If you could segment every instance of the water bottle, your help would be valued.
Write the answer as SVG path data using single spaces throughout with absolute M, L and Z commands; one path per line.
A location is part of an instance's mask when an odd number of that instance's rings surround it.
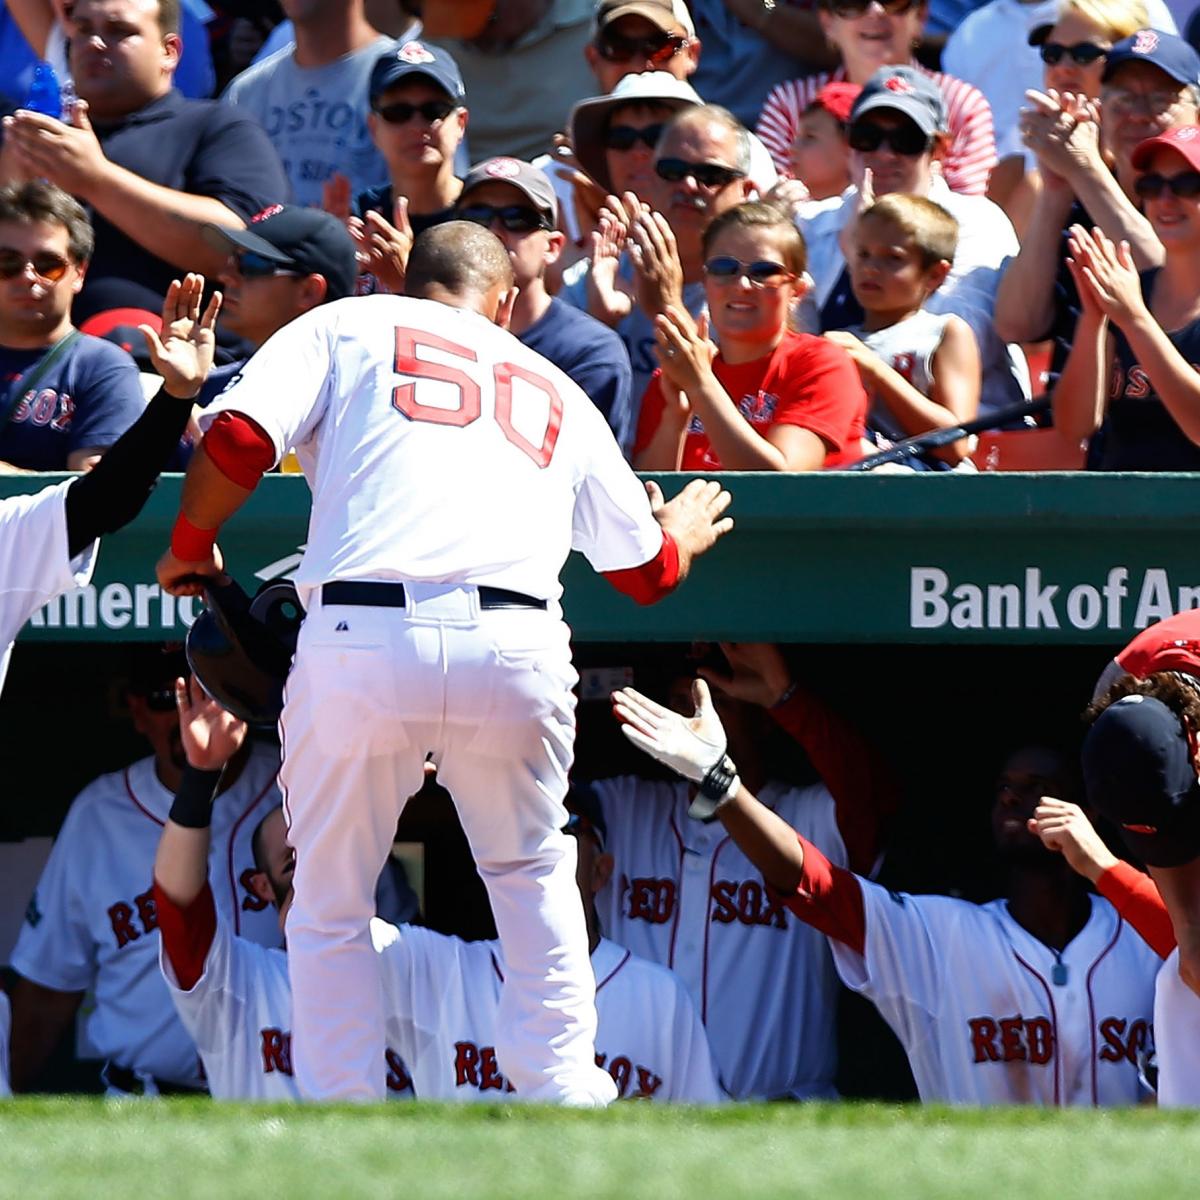
M 58 119 L 62 119 L 63 107 L 62 95 L 57 77 L 52 65 L 45 61 L 39 61 L 35 68 L 32 83 L 22 106 L 23 109 Z

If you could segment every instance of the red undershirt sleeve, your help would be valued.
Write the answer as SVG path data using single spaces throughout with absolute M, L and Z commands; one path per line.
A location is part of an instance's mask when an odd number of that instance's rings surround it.
M 658 554 L 652 559 L 637 567 L 603 573 L 605 579 L 619 591 L 643 605 L 656 603 L 670 593 L 679 583 L 680 560 L 677 544 L 667 531 L 663 529 L 663 541 Z
M 860 955 L 865 954 L 865 910 L 861 885 L 855 874 L 831 863 L 821 851 L 801 835 L 797 834 L 804 856 L 802 877 L 794 894 L 784 896 L 774 892 L 796 916 L 825 935 L 843 943 Z
M 886 758 L 851 724 L 803 688 L 798 687 L 785 702 L 769 710 L 773 718 L 803 748 L 834 800 L 837 824 L 847 851 L 850 870 L 869 877 L 880 852 L 880 827 L 901 808 L 901 791 L 898 779 Z
M 1166 958 L 1177 944 L 1169 914 L 1152 879 L 1127 862 L 1121 861 L 1113 867 L 1103 872 L 1097 881 L 1097 887 L 1101 894 L 1113 904 L 1117 911 L 1161 958 Z
M 275 447 L 269 435 L 255 422 L 242 414 L 228 411 L 219 414 L 208 429 L 201 443 L 208 457 L 222 474 L 239 486 L 251 490 L 256 487 L 261 476 L 272 467 L 275 461 Z
M 181 990 L 190 991 L 203 975 L 204 966 L 216 932 L 216 914 L 213 896 L 208 882 L 194 900 L 186 906 L 180 906 L 170 899 L 155 879 L 153 889 L 158 923 L 165 951 Z

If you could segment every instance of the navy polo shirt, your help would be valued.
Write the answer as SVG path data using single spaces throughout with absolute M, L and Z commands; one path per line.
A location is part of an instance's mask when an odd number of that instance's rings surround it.
M 269 205 L 286 202 L 291 191 L 281 163 L 265 132 L 252 118 L 219 101 L 191 101 L 173 90 L 117 123 L 92 122 L 108 160 L 154 183 L 174 190 L 216 198 L 246 221 Z M 77 323 L 106 308 L 129 305 L 157 310 L 171 281 L 182 274 L 181 269 L 151 254 L 101 215 L 93 212 L 96 246 L 83 289 L 72 309 Z

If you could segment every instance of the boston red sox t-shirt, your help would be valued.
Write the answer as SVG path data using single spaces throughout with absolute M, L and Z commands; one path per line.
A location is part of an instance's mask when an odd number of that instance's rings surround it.
M 819 337 L 788 332 L 771 355 L 743 364 L 730 365 L 718 354 L 714 362 L 714 373 L 745 419 L 763 436 L 774 425 L 788 424 L 811 430 L 826 444 L 825 468 L 841 466 L 860 458 L 867 401 L 857 370 L 848 355 L 840 348 Z M 723 469 L 698 416 L 691 415 L 680 469 L 690 471 Z M 643 397 L 634 454 L 648 446 L 661 421 L 665 403 L 659 384 L 661 371 L 656 371 Z

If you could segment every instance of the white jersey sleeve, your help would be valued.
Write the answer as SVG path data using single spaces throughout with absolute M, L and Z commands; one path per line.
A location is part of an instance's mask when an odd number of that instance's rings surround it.
M 1162 965 L 1157 976 L 1154 1006 L 1154 1028 L 1158 1069 L 1158 1103 L 1160 1107 L 1200 1107 L 1200 998 L 1182 980 L 1179 973 L 1179 951 L 1175 948 Z
M 10 1084 L 9 1047 L 11 1032 L 11 1009 L 7 994 L 0 990 L 0 1097 L 11 1095 Z

